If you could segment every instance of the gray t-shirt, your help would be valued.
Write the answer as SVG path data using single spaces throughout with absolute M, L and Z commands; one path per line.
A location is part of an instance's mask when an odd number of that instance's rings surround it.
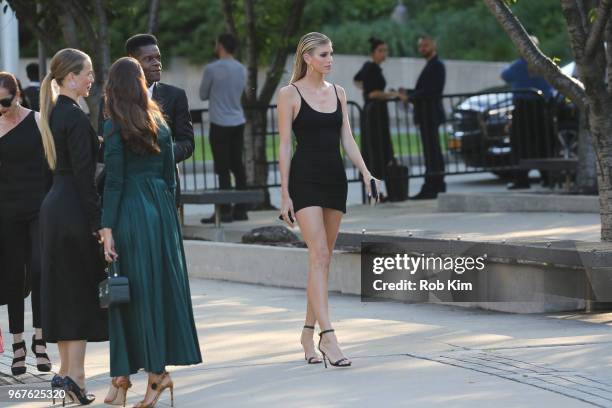
M 202 100 L 209 100 L 209 116 L 212 123 L 222 126 L 237 126 L 245 123 L 244 113 L 241 104 L 241 97 L 246 85 L 246 69 L 241 63 L 232 58 L 220 59 L 207 65 L 204 70 L 203 76 L 200 88 L 200 96 Z

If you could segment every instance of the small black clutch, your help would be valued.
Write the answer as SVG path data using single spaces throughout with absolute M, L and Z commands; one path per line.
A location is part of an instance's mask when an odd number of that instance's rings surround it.
M 119 275 L 118 267 L 116 260 L 107 266 L 106 270 L 107 278 L 99 284 L 99 299 L 101 308 L 107 308 L 114 305 L 129 303 L 130 301 L 130 294 L 129 281 L 127 277 Z

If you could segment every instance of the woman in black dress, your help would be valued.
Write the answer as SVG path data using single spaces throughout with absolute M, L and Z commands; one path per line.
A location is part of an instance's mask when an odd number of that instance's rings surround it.
M 98 283 L 104 279 L 103 264 L 97 240 L 100 228 L 100 208 L 94 180 L 96 164 L 95 160 L 99 145 L 97 137 L 85 113 L 81 110 L 77 101 L 79 97 L 87 96 L 94 80 L 91 61 L 87 54 L 75 49 L 64 49 L 56 53 L 50 64 L 50 69 L 41 86 L 41 126 L 46 156 L 50 166 L 54 170 L 52 187 L 42 203 L 40 214 L 42 247 L 42 325 L 47 341 L 58 343 L 61 360 L 58 383 L 83 405 L 92 402 L 94 398 L 85 393 L 84 359 L 87 342 L 108 341 L 108 326 L 107 315 L 100 309 L 97 294 Z M 51 81 L 56 81 L 59 88 L 59 97 L 53 94 Z
M 40 313 L 40 250 L 38 214 L 41 203 L 45 195 L 48 182 L 48 169 L 45 163 L 41 136 L 37 123 L 39 119 L 38 114 L 22 106 L 19 101 L 21 95 L 16 77 L 7 72 L 0 72 L 0 255 L 0 279 L 1 285 L 0 304 L 8 304 L 9 328 L 13 336 L 13 347 L 14 357 L 11 368 L 13 376 L 26 373 L 25 357 L 27 352 L 25 340 L 23 340 L 24 324 L 24 299 L 31 290 L 31 298 L 33 325 L 35 332 L 32 338 L 31 351 L 37 355 L 37 367 L 39 371 L 47 372 L 51 370 L 51 364 L 46 353 L 46 346 L 42 333 Z
M 331 325 L 328 307 L 328 280 L 330 263 L 342 216 L 346 212 L 347 180 L 340 149 L 341 142 L 346 154 L 361 172 L 367 190 L 370 195 L 370 181 L 375 180 L 368 170 L 352 135 L 348 117 L 346 94 L 343 88 L 325 81 L 325 76 L 330 73 L 333 59 L 332 43 L 328 37 L 319 33 L 308 33 L 301 38 L 296 51 L 296 59 L 290 84 L 279 91 L 278 100 L 278 123 L 280 135 L 280 161 L 282 202 L 281 215 L 285 222 L 293 227 L 296 218 L 309 251 L 309 264 L 306 317 L 301 339 L 306 361 L 310 364 L 322 362 L 315 351 L 313 338 L 314 326 L 317 321 L 321 330 L 318 349 L 333 366 L 348 367 L 352 362 L 343 355 Z M 291 159 L 292 142 L 291 137 L 292 129 L 297 139 L 296 153 Z
M 385 92 L 386 82 L 380 65 L 386 60 L 388 49 L 387 44 L 383 41 L 373 37 L 369 39 L 371 52 L 371 61 L 367 61 L 353 78 L 356 85 L 363 90 L 364 106 L 360 124 L 361 132 L 361 143 L 364 159 L 375 177 L 384 180 L 386 167 L 393 159 L 393 148 L 391 140 L 388 108 L 386 101 L 400 97 L 398 92 Z

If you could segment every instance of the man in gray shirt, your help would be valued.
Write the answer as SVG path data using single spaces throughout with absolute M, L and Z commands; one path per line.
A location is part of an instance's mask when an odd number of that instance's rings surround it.
M 214 163 L 214 169 L 219 178 L 219 185 L 221 189 L 232 189 L 230 171 L 234 176 L 236 189 L 246 189 L 245 167 L 242 161 L 245 117 L 241 104 L 241 98 L 246 85 L 246 68 L 232 56 L 237 48 L 237 39 L 231 34 L 222 34 L 216 39 L 215 52 L 218 59 L 205 67 L 200 88 L 200 96 L 202 100 L 209 100 L 210 134 L 210 141 Z M 235 205 L 232 212 L 231 205 L 223 205 L 221 209 L 221 218 L 223 222 L 248 219 L 244 205 Z M 202 223 L 214 223 L 214 216 L 202 219 Z

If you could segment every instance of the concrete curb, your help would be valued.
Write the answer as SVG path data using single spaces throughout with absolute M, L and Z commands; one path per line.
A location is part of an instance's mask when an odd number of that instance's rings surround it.
M 571 195 L 514 193 L 463 194 L 455 193 L 443 193 L 438 196 L 438 211 L 443 212 L 557 212 L 580 213 L 599 213 L 599 201 L 597 196 Z
M 194 241 L 184 241 L 188 268 L 190 277 L 224 280 L 247 283 L 294 288 L 305 288 L 307 283 L 308 265 L 308 255 L 306 249 L 230 243 Z M 340 252 L 335 252 L 332 261 L 329 283 L 329 290 L 347 294 L 360 295 L 361 290 L 360 263 L 360 254 Z

